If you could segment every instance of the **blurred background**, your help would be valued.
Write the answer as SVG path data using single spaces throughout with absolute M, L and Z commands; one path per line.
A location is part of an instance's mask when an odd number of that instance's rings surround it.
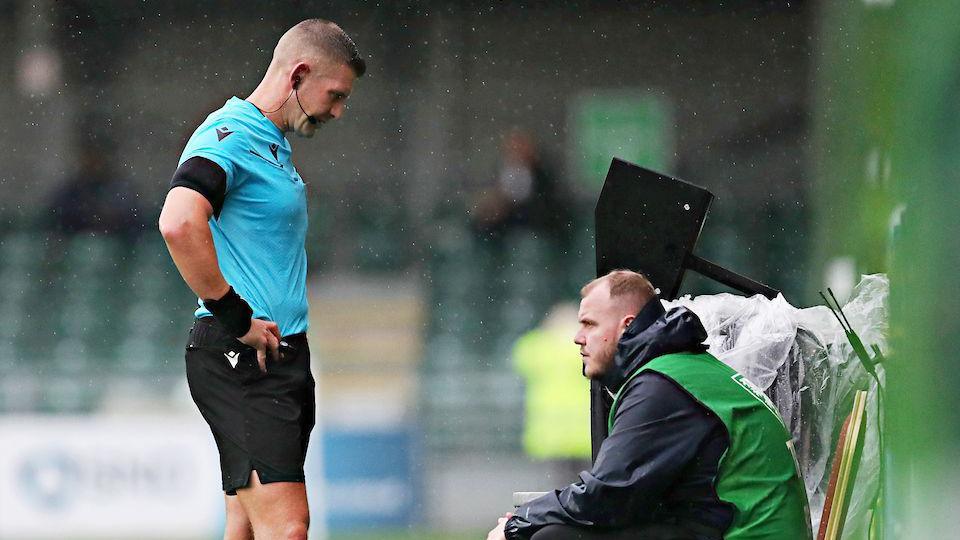
M 956 418 L 941 412 L 928 430 L 911 419 L 933 404 L 921 396 L 936 386 L 942 411 L 960 398 L 957 372 L 936 361 L 948 352 L 932 336 L 953 333 L 956 249 L 960 107 L 960 9 L 947 0 L 906 7 L 892 0 L 757 2 L 390 2 L 386 3 L 68 0 L 0 0 L 0 72 L 3 76 L 0 179 L 0 538 L 215 538 L 223 523 L 214 441 L 187 394 L 182 353 L 196 300 L 177 274 L 155 226 L 182 145 L 198 124 L 232 95 L 245 97 L 261 79 L 279 35 L 304 18 L 323 17 L 341 24 L 367 58 L 368 72 L 357 84 L 346 114 L 311 140 L 291 140 L 298 170 L 309 187 L 311 342 L 319 395 L 319 418 L 307 463 L 311 502 L 317 538 L 481 538 L 511 506 L 510 492 L 545 490 L 572 482 L 589 457 L 588 427 L 575 406 L 558 421 L 574 440 L 537 448 L 536 382 L 547 369 L 579 374 L 579 356 L 563 321 L 584 282 L 594 277 L 593 206 L 613 155 L 704 186 L 716 194 L 697 253 L 777 288 L 796 306 L 809 306 L 826 283 L 843 297 L 863 273 L 892 271 L 893 348 L 903 353 L 902 390 L 892 387 L 891 445 L 908 463 L 918 440 L 943 440 L 923 446 L 930 474 L 900 478 L 892 524 L 932 511 L 920 494 L 958 442 Z M 565 381 L 547 399 L 586 403 L 586 385 Z M 725 289 L 690 274 L 684 293 L 715 293 Z M 945 502 L 960 498 L 960 478 L 941 485 Z

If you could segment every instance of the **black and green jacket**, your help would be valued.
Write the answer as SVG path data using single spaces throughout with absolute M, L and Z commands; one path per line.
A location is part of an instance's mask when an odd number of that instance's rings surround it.
M 663 523 L 689 530 L 691 539 L 741 538 L 790 539 L 809 538 L 805 494 L 787 445 L 789 437 L 775 413 L 732 377 L 737 374 L 705 352 L 706 332 L 695 314 L 683 307 L 666 312 L 659 301 L 652 301 L 641 311 L 620 340 L 612 369 L 600 382 L 617 396 L 608 437 L 603 443 L 593 469 L 580 473 L 580 481 L 521 506 L 504 528 L 508 540 L 527 539 L 539 529 L 552 524 L 612 529 Z M 744 492 L 730 479 L 744 474 L 764 476 L 758 481 L 759 490 Z M 731 433 L 745 433 L 764 432 L 756 441 L 738 440 L 731 446 Z M 760 471 L 743 470 L 731 475 L 731 467 L 748 467 L 759 460 L 772 465 Z M 732 418 L 729 409 L 748 408 L 750 416 Z M 672 365 L 682 365 L 684 369 L 672 370 Z M 724 389 L 714 395 L 713 388 Z

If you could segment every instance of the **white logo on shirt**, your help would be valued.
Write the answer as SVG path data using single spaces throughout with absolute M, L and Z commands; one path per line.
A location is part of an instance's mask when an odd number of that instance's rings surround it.
M 238 363 L 239 357 L 239 353 L 234 351 L 225 352 L 224 355 L 230 363 L 232 368 L 235 368 Z

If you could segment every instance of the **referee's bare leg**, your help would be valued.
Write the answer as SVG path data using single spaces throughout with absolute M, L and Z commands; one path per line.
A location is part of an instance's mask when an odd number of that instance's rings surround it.
M 254 536 L 257 540 L 306 540 L 309 526 L 309 511 L 304 483 L 292 482 L 274 482 L 263 485 L 254 469 L 247 487 L 237 489 L 237 496 L 252 525 Z
M 224 534 L 224 540 L 253 540 L 254 536 L 250 521 L 237 495 L 225 495 L 226 517 L 226 522 Z

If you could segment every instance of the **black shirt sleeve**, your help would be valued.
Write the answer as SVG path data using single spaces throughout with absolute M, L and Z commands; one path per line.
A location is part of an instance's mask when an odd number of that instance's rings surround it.
M 504 528 L 509 540 L 526 539 L 543 527 L 554 524 L 617 528 L 631 526 L 652 516 L 669 488 L 677 481 L 685 469 L 697 456 L 703 442 L 714 433 L 719 421 L 672 381 L 655 372 L 644 372 L 630 381 L 617 410 L 612 431 L 602 444 L 591 471 L 581 473 L 581 481 L 546 495 L 520 507 Z
M 226 173 L 219 165 L 208 159 L 201 157 L 191 157 L 182 163 L 175 172 L 171 181 L 171 189 L 180 186 L 188 188 L 198 192 L 208 200 L 213 208 L 213 215 L 218 218 L 222 207 L 226 192 Z

